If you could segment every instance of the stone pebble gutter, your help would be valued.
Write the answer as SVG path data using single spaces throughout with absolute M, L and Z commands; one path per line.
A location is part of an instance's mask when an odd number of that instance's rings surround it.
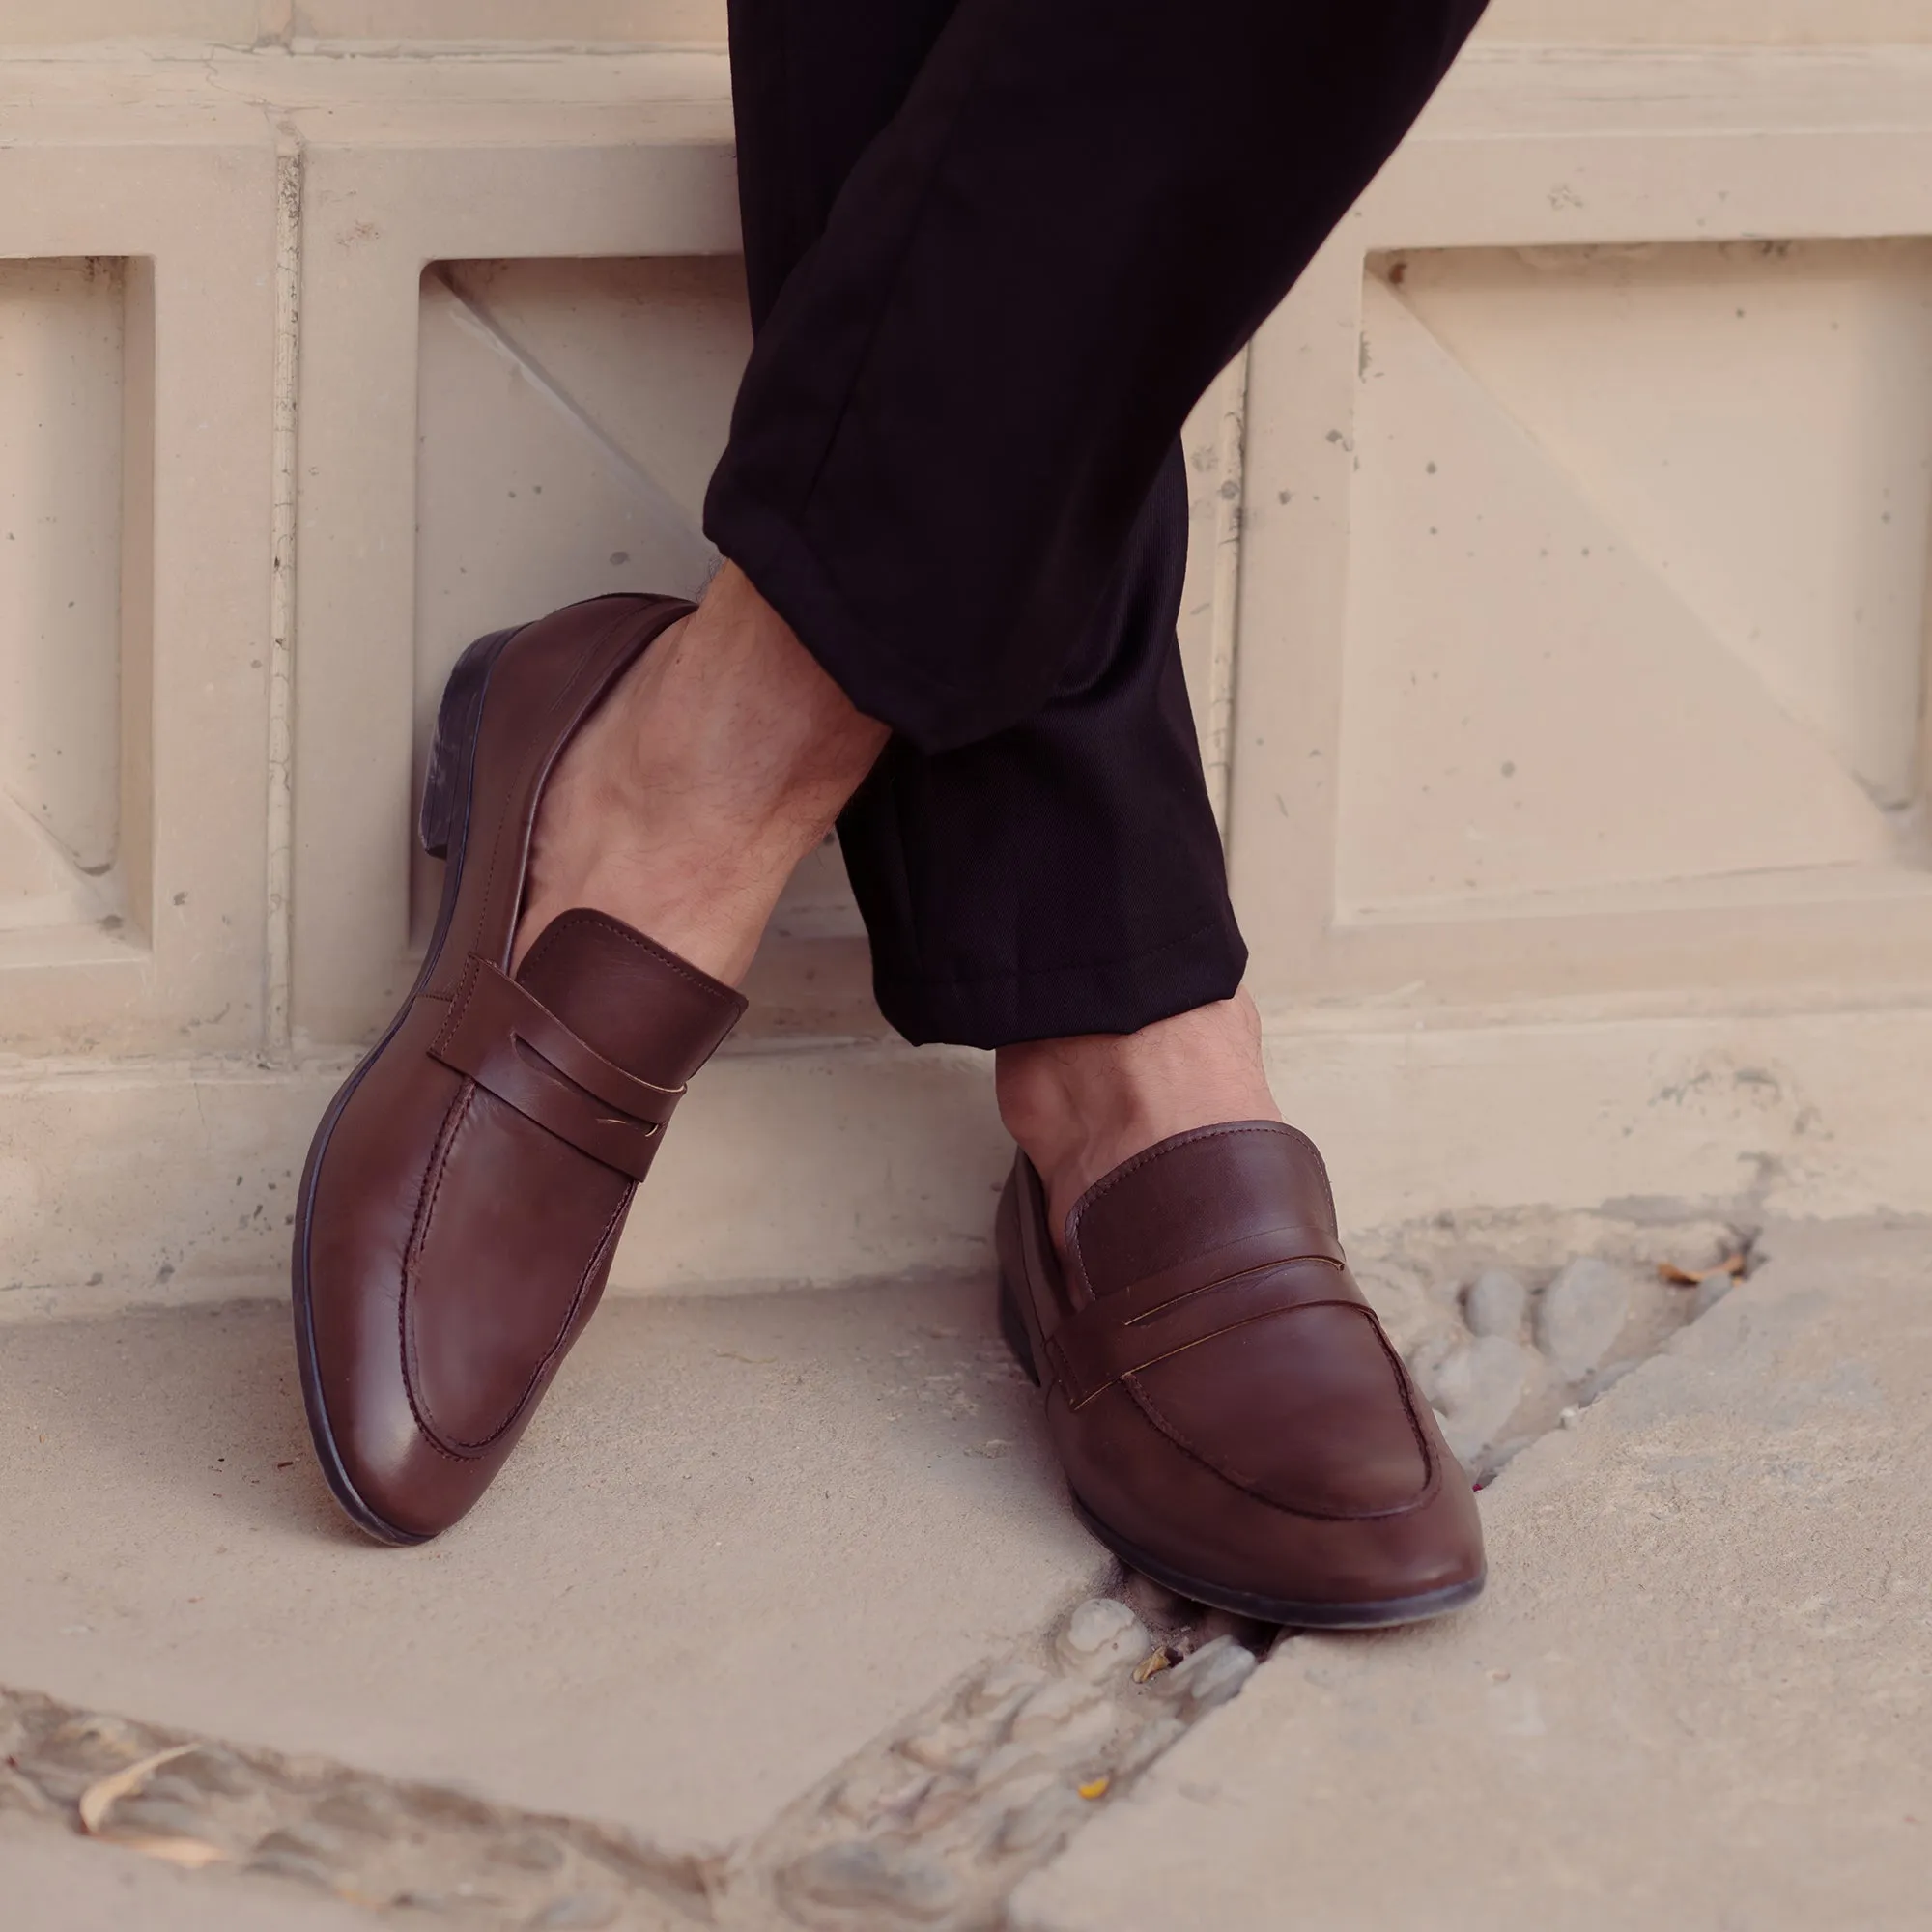
M 666 1855 L 595 1821 L 518 1812 L 444 1787 L 390 1781 L 330 1761 L 290 1758 L 0 1690 L 0 1809 L 207 1871 L 270 1875 L 384 1916 L 490 1932 L 527 1928 L 796 1925 L 835 1932 L 918 1926 L 952 1932 L 1000 1925 L 1009 1894 L 1205 1715 L 1237 1694 L 1263 1655 L 1294 1635 L 1191 1605 L 1135 1576 L 1121 1576 L 1113 1595 L 1081 1602 L 1034 1641 L 956 1683 L 791 1806 L 734 1858 L 713 1862 Z M 1469 1234 L 1444 1222 L 1359 1253 L 1358 1274 L 1480 1488 L 1530 1440 L 1566 1422 L 1724 1293 L 1750 1264 L 1749 1237 L 1727 1224 L 1582 1229 L 1596 1250 L 1551 1265 L 1506 1262 L 1540 1244 L 1536 1229 Z

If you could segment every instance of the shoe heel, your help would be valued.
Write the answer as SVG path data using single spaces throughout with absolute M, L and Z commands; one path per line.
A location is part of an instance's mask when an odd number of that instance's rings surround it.
M 521 626 L 483 637 L 466 649 L 449 674 L 440 702 L 420 802 L 417 831 L 422 849 L 433 859 L 446 859 L 457 830 L 467 814 L 470 769 L 485 693 L 494 663 Z
M 999 1289 L 998 1317 L 1002 1335 L 1019 1364 L 1035 1386 L 1039 1386 L 1040 1378 L 1027 1328 L 1013 1289 L 1004 1269 L 1002 1269 Z

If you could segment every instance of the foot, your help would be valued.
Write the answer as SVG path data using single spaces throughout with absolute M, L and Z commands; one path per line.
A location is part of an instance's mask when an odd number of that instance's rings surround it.
M 741 982 L 783 885 L 797 863 L 819 842 L 886 743 L 888 728 L 859 712 L 737 567 L 725 564 L 694 614 L 657 640 L 565 748 L 542 793 L 532 838 L 527 892 L 514 946 L 513 968 L 555 916 L 578 906 L 612 915 L 729 985 Z
M 996 1056 L 996 1088 L 1003 1121 L 1046 1184 L 1049 1223 L 1055 1246 L 1062 1244 L 1067 1213 L 1087 1188 L 1127 1159 L 1175 1134 L 1234 1120 L 1282 1120 L 1263 1069 L 1259 1015 L 1243 989 L 1234 997 L 1157 1021 L 1133 1034 L 1082 1036 L 1003 1047 Z

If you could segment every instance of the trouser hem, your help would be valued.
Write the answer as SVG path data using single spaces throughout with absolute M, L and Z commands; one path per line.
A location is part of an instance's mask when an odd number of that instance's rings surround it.
M 735 489 L 728 452 L 706 496 L 704 533 L 749 580 L 860 712 L 887 725 L 926 754 L 955 749 L 990 735 L 1017 720 L 987 711 L 970 693 L 919 673 L 911 652 L 879 643 L 857 617 L 791 519 Z
M 1097 1034 L 1128 1034 L 1160 1020 L 1233 997 L 1240 986 L 1248 958 L 1246 947 L 1230 912 L 1180 939 L 1148 952 L 1115 960 L 952 980 L 875 974 L 875 995 L 884 1016 L 911 1044 L 956 1044 L 990 1049 L 1028 1041 Z

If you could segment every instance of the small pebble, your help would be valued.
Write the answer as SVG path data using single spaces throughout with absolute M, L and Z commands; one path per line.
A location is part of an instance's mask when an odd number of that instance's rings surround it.
M 963 1705 L 968 1714 L 975 1717 L 987 1715 L 1030 1692 L 1045 1681 L 1045 1673 L 1031 1663 L 1011 1661 L 993 1666 L 967 1695 Z
M 1151 1640 L 1147 1628 L 1128 1605 L 1111 1598 L 1093 1598 L 1075 1607 L 1056 1639 L 1055 1651 L 1064 1667 L 1095 1682 L 1144 1657 Z
M 908 1816 L 935 1782 L 935 1774 L 929 1771 L 907 1774 L 902 1766 L 889 1759 L 862 1766 L 844 1778 L 830 1799 L 831 1807 L 854 1822 L 870 1824 L 883 1816 Z
M 1474 1335 L 1517 1338 L 1520 1333 L 1529 1299 L 1523 1282 L 1507 1270 L 1492 1267 L 1481 1272 L 1467 1290 L 1464 1300 L 1465 1320 Z
M 323 1861 L 339 1861 L 348 1853 L 348 1846 L 341 1833 L 312 1819 L 296 1822 L 272 1833 L 256 1845 L 257 1854 L 271 1847 L 281 1848 Z
M 935 1771 L 951 1767 L 974 1754 L 976 1743 L 974 1735 L 960 1724 L 942 1722 L 901 1743 L 898 1747 L 900 1752 L 917 1764 Z
M 1160 1716 L 1146 1723 L 1113 1764 L 1113 1775 L 1117 1781 L 1131 1778 L 1161 1755 L 1183 1735 L 1188 1726 L 1179 1717 Z
M 1502 1335 L 1482 1335 L 1452 1353 L 1435 1373 L 1433 1395 L 1446 1414 L 1445 1437 L 1452 1452 L 1466 1463 L 1498 1435 L 1520 1404 L 1527 1385 L 1530 1358 L 1522 1344 Z
M 319 1802 L 311 1815 L 315 1822 L 354 1835 L 388 1837 L 394 1835 L 400 1823 L 400 1807 L 394 1794 L 377 1786 L 355 1783 L 343 1785 Z
M 1063 1679 L 1048 1682 L 1027 1698 L 1016 1713 L 1009 1731 L 1009 1739 L 1020 1743 L 1048 1741 L 1064 1731 L 1071 1720 L 1100 1702 L 1100 1693 L 1093 1685 L 1079 1680 Z
M 1041 1752 L 1037 1744 L 1010 1742 L 999 1747 L 987 1754 L 975 1769 L 972 1781 L 976 1789 L 989 1789 L 1020 1774 L 1041 1767 Z
M 1081 1820 L 1085 1803 L 1074 1790 L 1058 1783 L 1043 1790 L 1009 1812 L 1001 1825 L 995 1838 L 996 1849 L 1004 1853 L 1034 1851 Z
M 946 1916 L 958 1903 L 959 1888 L 956 1879 L 941 1865 L 912 1850 L 862 1841 L 827 1845 L 793 1861 L 780 1875 L 781 1889 L 815 1904 L 851 1909 L 882 1908 L 918 1919 L 931 1920 Z
M 270 1834 L 247 1861 L 247 1869 L 295 1879 L 325 1888 L 333 1887 L 335 1874 L 323 1861 L 293 1849 L 276 1845 L 271 1840 L 280 1834 Z
M 261 1779 L 238 1753 L 217 1745 L 200 1745 L 196 1749 L 170 1763 L 162 1774 L 150 1783 L 150 1789 L 185 1787 L 209 1795 L 234 1798 L 248 1797 L 260 1788 Z
M 620 1915 L 617 1903 L 610 1898 L 593 1894 L 572 1893 L 556 1899 L 525 1922 L 534 1932 L 589 1932 L 614 1924 Z
M 561 1868 L 566 1861 L 566 1854 L 556 1841 L 541 1832 L 532 1830 L 514 1833 L 489 1846 L 488 1855 L 493 1861 L 520 1870 L 542 1873 L 554 1872 Z
M 1213 1639 L 1170 1671 L 1153 1680 L 1151 1687 L 1162 1696 L 1183 1707 L 1188 1714 L 1195 1717 L 1236 1696 L 1257 1665 L 1256 1656 L 1233 1637 L 1224 1635 Z
M 487 1830 L 499 1829 L 501 1821 L 495 1809 L 483 1801 L 445 1787 L 418 1786 L 406 1791 L 403 1801 L 413 1815 L 424 1822 L 446 1825 L 475 1827 Z
M 114 1804 L 101 1826 L 103 1837 L 177 1837 L 211 1840 L 213 1823 L 206 1809 L 199 1804 L 185 1804 L 144 1791 Z
M 1542 1293 L 1537 1309 L 1537 1341 L 1565 1380 L 1577 1380 L 1598 1366 L 1616 1340 L 1629 1314 L 1631 1291 L 1626 1277 L 1600 1258 L 1582 1257 L 1568 1264 Z

